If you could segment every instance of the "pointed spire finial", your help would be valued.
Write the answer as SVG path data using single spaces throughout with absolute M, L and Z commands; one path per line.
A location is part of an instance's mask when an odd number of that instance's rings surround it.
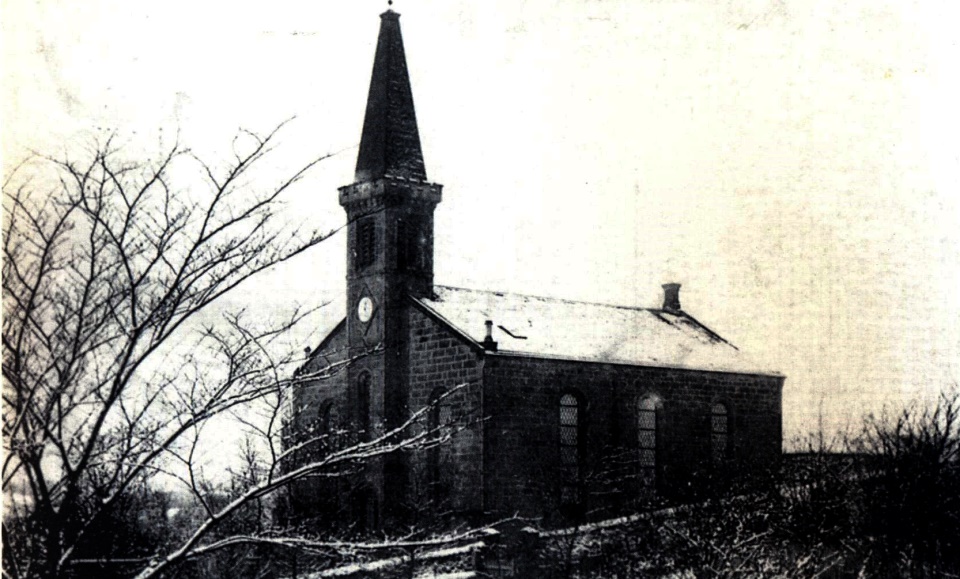
M 389 9 L 381 15 L 381 21 L 356 168 L 355 178 L 357 182 L 368 181 L 386 176 L 398 177 L 423 182 L 427 180 L 399 22 L 399 14 Z

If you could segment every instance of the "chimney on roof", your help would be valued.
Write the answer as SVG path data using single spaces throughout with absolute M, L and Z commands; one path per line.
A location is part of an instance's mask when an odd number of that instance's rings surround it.
M 662 309 L 671 312 L 681 312 L 681 306 L 679 296 L 679 291 L 682 284 L 676 283 L 669 283 L 661 285 L 664 291 L 664 300 Z
M 493 340 L 492 336 L 492 332 L 493 324 L 492 320 L 485 320 L 486 336 L 481 344 L 484 349 L 490 351 L 497 351 L 497 342 Z

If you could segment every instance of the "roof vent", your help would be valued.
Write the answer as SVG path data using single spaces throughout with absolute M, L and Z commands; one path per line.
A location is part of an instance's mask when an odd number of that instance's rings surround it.
M 681 284 L 677 283 L 668 283 L 662 285 L 664 292 L 663 310 L 673 312 L 680 312 L 681 310 L 679 295 Z

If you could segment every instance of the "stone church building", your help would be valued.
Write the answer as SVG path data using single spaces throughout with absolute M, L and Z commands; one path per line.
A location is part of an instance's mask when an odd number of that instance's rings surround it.
M 285 432 L 288 445 L 319 433 L 366 441 L 404 422 L 416 410 L 429 407 L 417 429 L 458 424 L 450 440 L 426 450 L 394 454 L 360 465 L 345 477 L 302 482 L 292 489 L 292 513 L 334 513 L 369 529 L 426 514 L 477 520 L 520 514 L 555 520 L 615 514 L 659 498 L 681 498 L 725 484 L 730 473 L 747 474 L 777 463 L 781 450 L 781 394 L 784 378 L 750 364 L 737 348 L 682 309 L 678 284 L 664 284 L 663 304 L 652 308 L 618 306 L 443 286 L 434 284 L 434 210 L 442 198 L 442 186 L 427 179 L 397 12 L 382 14 L 354 182 L 339 189 L 339 201 L 347 215 L 346 316 L 313 351 L 298 372 Z

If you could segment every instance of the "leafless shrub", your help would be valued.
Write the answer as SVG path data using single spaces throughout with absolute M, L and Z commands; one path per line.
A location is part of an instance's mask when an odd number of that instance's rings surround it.
M 960 576 L 960 441 L 958 437 L 960 397 L 947 393 L 930 406 L 915 405 L 904 410 L 866 418 L 860 436 L 827 439 L 819 432 L 809 439 L 802 451 L 785 458 L 782 470 L 766 483 L 744 492 L 595 525 L 584 524 L 559 532 L 543 532 L 536 551 L 536 568 L 543 578 L 653 577 L 943 577 Z
M 863 514 L 862 533 L 871 543 L 871 568 L 910 577 L 937 577 L 960 574 L 960 393 L 942 393 L 933 405 L 913 405 L 896 414 L 884 414 L 868 417 L 858 447 L 865 459 L 862 471 L 862 490 L 866 507 Z

